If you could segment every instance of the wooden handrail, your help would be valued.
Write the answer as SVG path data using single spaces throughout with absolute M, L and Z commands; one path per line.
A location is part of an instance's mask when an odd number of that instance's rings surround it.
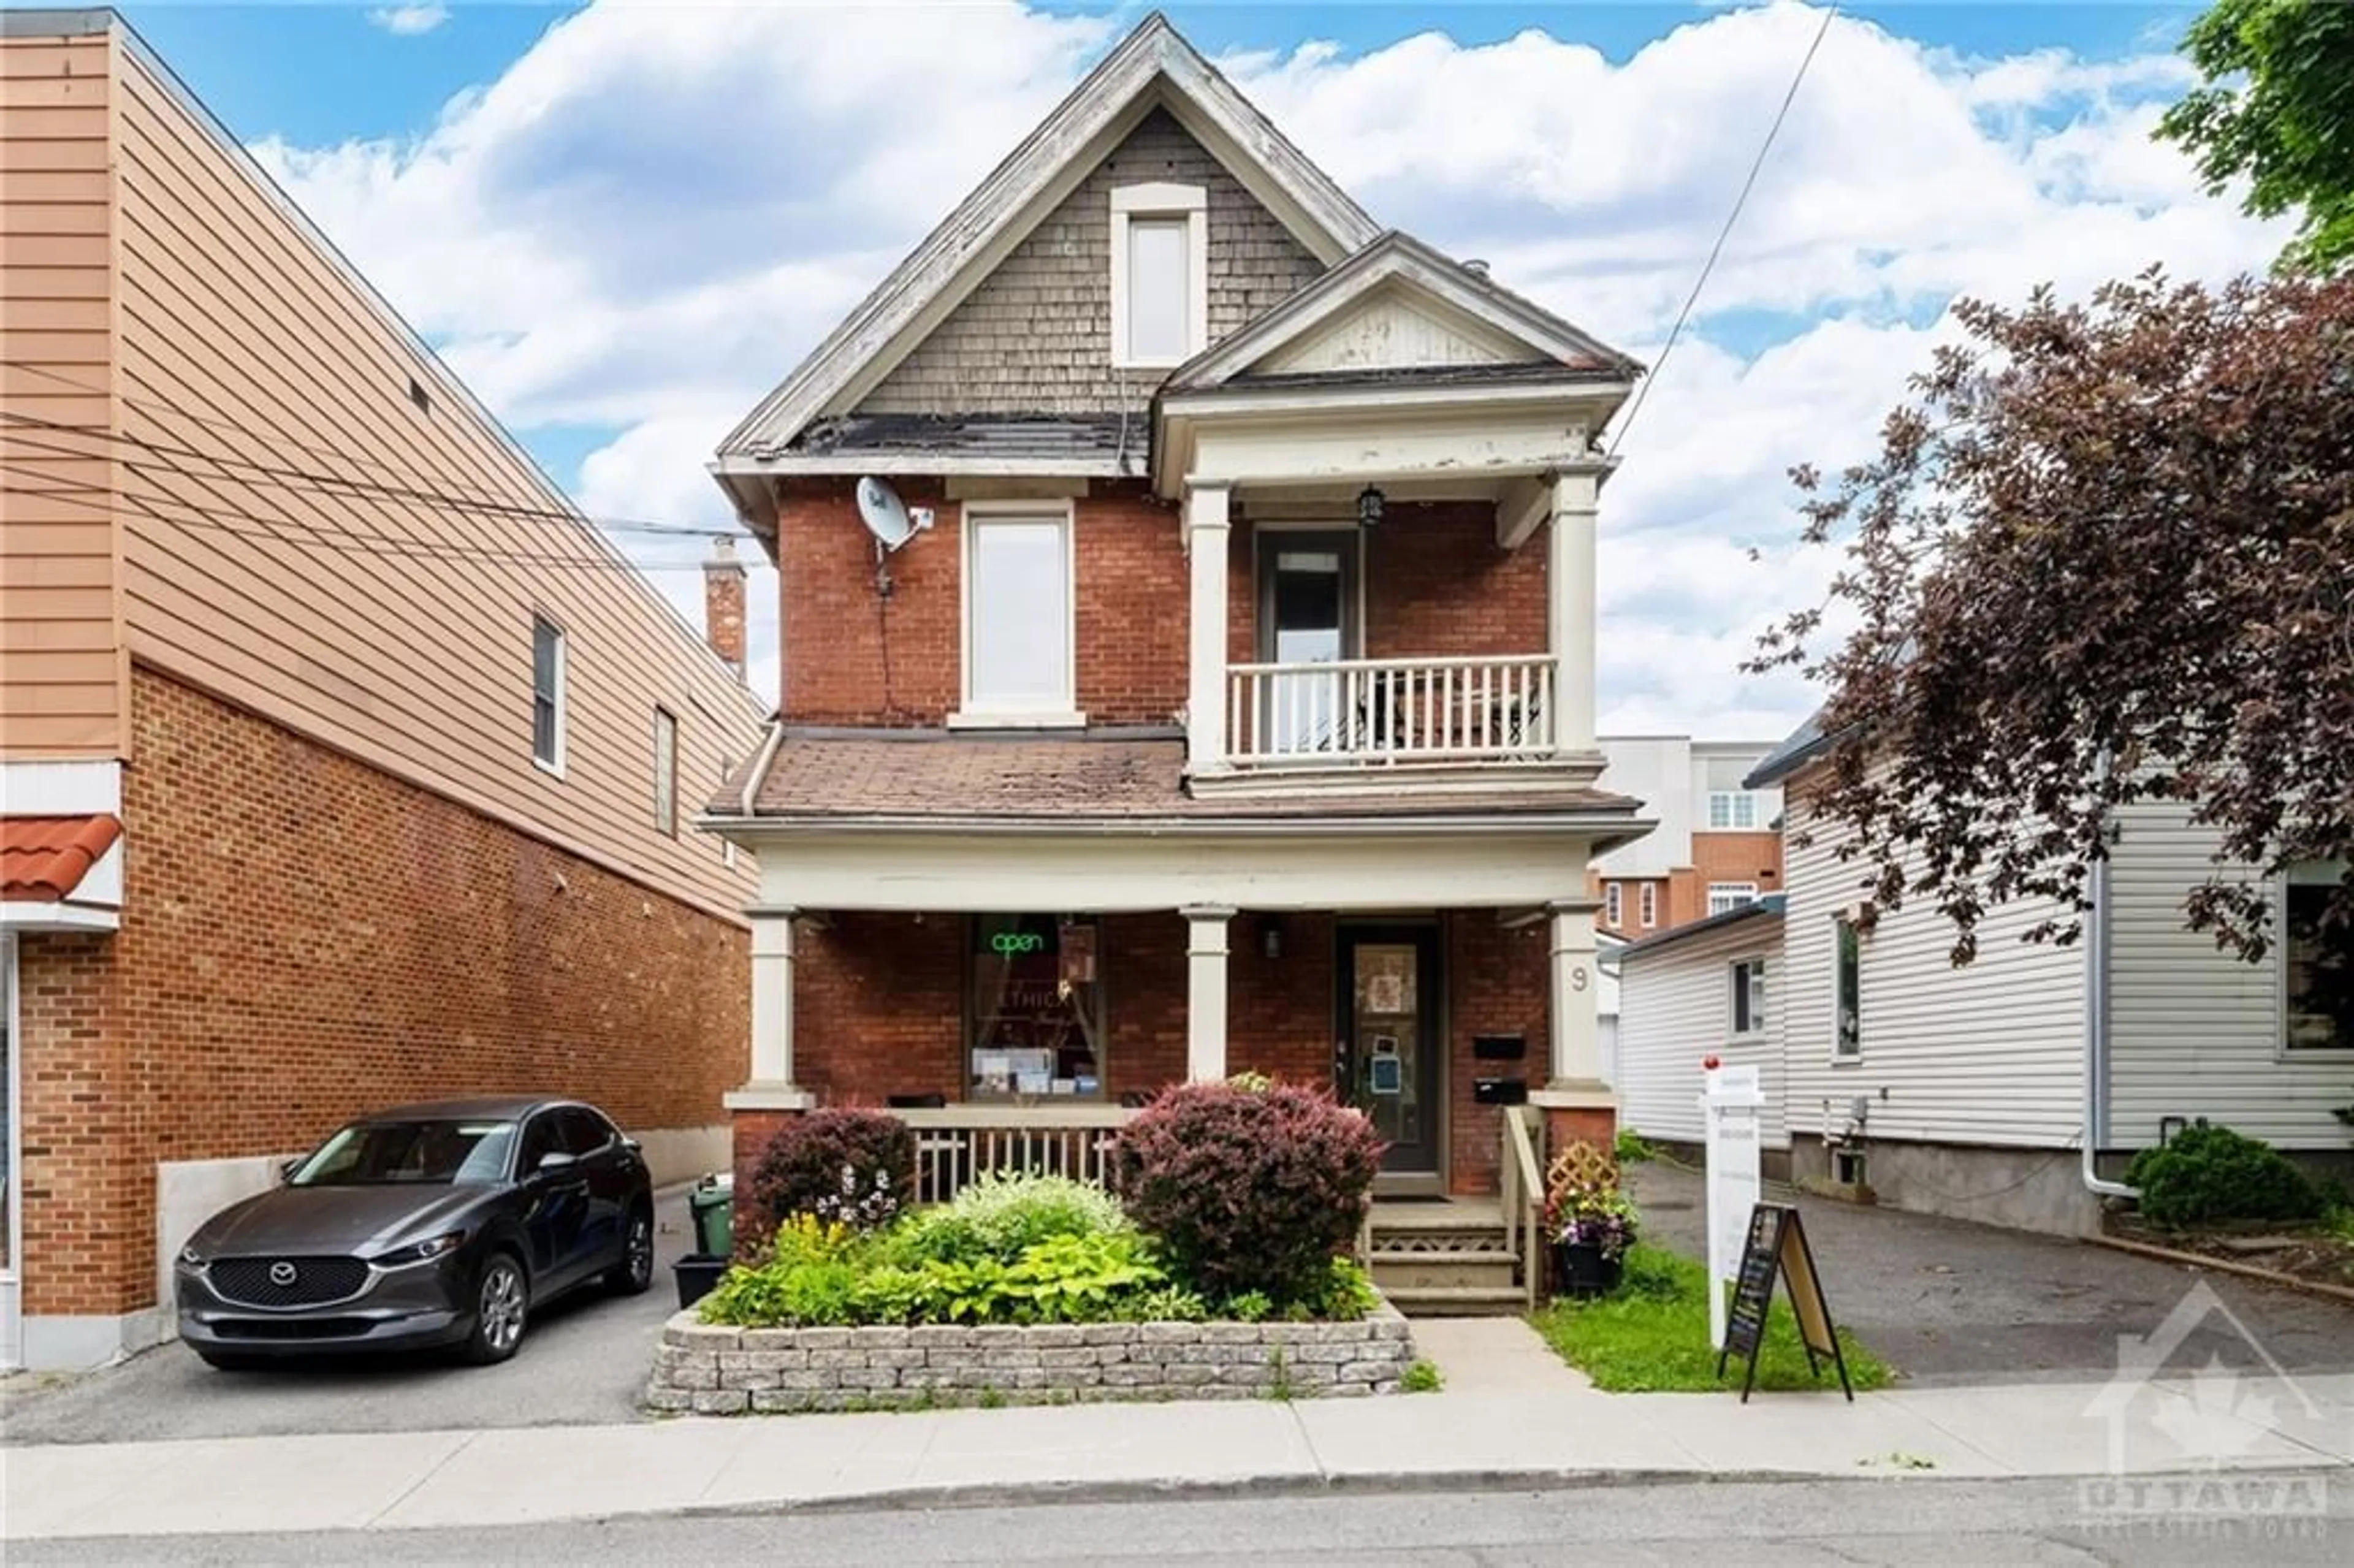
M 1505 1196 L 1503 1216 L 1508 1228 L 1519 1231 L 1514 1250 L 1520 1254 L 1525 1307 L 1533 1312 L 1539 1298 L 1539 1283 L 1546 1259 L 1542 1236 L 1544 1195 L 1542 1171 L 1522 1107 L 1507 1106 L 1503 1111 L 1504 1148 L 1501 1164 Z

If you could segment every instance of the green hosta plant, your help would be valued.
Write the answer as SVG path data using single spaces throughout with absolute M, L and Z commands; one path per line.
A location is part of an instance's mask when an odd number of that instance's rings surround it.
M 1061 1176 L 991 1173 L 968 1185 L 948 1204 L 916 1216 L 896 1233 L 897 1242 L 917 1257 L 952 1261 L 987 1256 L 1011 1265 L 1033 1245 L 1054 1238 L 1127 1232 L 1133 1228 L 1118 1201 L 1101 1188 Z
M 1114 1317 L 1122 1297 L 1162 1286 L 1168 1278 L 1152 1255 L 1148 1243 L 1131 1232 L 1076 1236 L 1056 1236 L 1032 1245 L 1005 1272 L 1002 1288 L 1020 1320 L 1048 1322 L 1101 1321 Z

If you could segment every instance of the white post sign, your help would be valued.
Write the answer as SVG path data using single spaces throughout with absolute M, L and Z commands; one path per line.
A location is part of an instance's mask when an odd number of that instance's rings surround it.
M 1723 1350 L 1727 1329 L 1727 1289 L 1737 1277 L 1754 1208 L 1762 1197 L 1758 1116 L 1764 1102 L 1758 1065 L 1720 1066 L 1712 1056 L 1703 1069 L 1704 1086 L 1702 1097 L 1705 1127 L 1706 1214 L 1710 1288 L 1710 1329 L 1712 1348 Z

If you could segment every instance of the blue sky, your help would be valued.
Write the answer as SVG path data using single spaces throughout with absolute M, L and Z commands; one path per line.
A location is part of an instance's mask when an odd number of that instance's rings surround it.
M 951 8 L 432 5 L 370 6 L 127 5 L 131 22 L 593 514 L 717 524 L 726 517 L 700 465 L 718 438 L 1145 10 L 1000 2 Z M 1794 680 L 1746 681 L 1734 668 L 1763 620 L 1815 596 L 1833 563 L 1796 548 L 1786 469 L 1852 461 L 1967 292 L 2013 298 L 2042 281 L 2073 291 L 2156 261 L 2198 277 L 2263 264 L 2280 237 L 2200 191 L 2179 154 L 2150 143 L 2149 124 L 2189 79 L 2171 46 L 2196 10 L 2182 5 L 1997 4 L 1856 5 L 1837 18 L 1690 333 L 1664 365 L 1605 503 L 1605 727 L 1773 736 L 1812 700 Z M 1823 13 L 1780 0 L 1769 5 L 1170 5 L 1176 25 L 1380 219 L 1493 264 L 1499 278 L 1651 361 Z M 643 548 L 658 586 L 691 604 L 693 546 Z M 774 655 L 772 617 L 755 622 L 755 665 Z

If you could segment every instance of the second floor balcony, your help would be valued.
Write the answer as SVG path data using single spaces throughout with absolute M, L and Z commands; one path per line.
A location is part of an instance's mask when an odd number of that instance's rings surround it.
M 1245 663 L 1227 667 L 1226 761 L 1235 768 L 1310 769 L 1340 766 L 1431 766 L 1549 761 L 1554 754 L 1553 657 L 1543 652 L 1515 655 Z

